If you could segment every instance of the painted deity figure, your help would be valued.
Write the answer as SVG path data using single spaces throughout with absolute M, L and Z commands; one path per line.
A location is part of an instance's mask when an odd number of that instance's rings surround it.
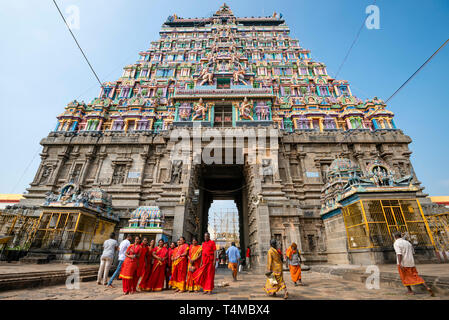
M 259 114 L 259 120 L 267 120 L 268 114 L 268 108 L 266 106 L 262 106 L 260 109 Z
M 202 98 L 201 97 L 199 101 L 194 107 L 195 114 L 192 119 L 192 120 L 196 120 L 199 119 L 204 120 L 206 116 L 207 108 L 207 107 L 204 103 Z
M 202 85 L 207 82 L 210 84 L 213 84 L 213 74 L 210 70 L 209 72 L 209 68 L 205 67 L 201 70 L 199 77 L 200 80 L 202 80 L 200 84 L 201 85 Z
M 181 108 L 179 112 L 179 116 L 182 120 L 186 120 L 189 119 L 191 111 L 191 107 L 188 105 L 184 105 L 183 108 Z
M 233 78 L 234 84 L 239 84 L 237 83 L 241 82 L 245 85 L 247 85 L 247 82 L 245 82 L 244 77 L 244 73 L 245 73 L 244 69 L 240 66 L 238 69 L 233 72 Z
M 248 100 L 246 96 L 243 101 L 239 108 L 240 116 L 241 118 L 249 120 L 254 120 L 251 114 L 252 112 L 253 107 L 252 103 L 248 102 Z

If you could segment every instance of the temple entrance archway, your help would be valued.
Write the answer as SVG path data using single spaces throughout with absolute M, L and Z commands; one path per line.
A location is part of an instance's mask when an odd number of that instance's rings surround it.
M 193 209 L 195 215 L 199 217 L 199 225 L 197 229 L 198 233 L 196 236 L 203 242 L 204 233 L 208 231 L 208 227 L 212 224 L 210 210 L 212 204 L 214 200 L 224 200 L 233 201 L 238 214 L 236 223 L 238 227 L 238 238 L 240 247 L 245 251 L 250 243 L 249 235 L 247 183 L 245 177 L 243 165 L 208 165 L 202 164 L 197 166 L 195 183 L 197 192 L 198 200 L 196 205 Z

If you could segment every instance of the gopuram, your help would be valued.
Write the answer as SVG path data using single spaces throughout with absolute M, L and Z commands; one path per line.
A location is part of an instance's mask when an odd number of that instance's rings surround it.
M 36 208 L 32 213 L 38 217 L 48 210 L 46 197 L 70 184 L 81 190 L 96 188 L 103 190 L 111 197 L 113 210 L 121 218 L 114 230 L 141 229 L 168 240 L 184 235 L 188 241 L 195 235 L 201 239 L 208 226 L 208 211 L 214 199 L 234 200 L 239 211 L 241 248 L 251 247 L 253 265 L 263 267 L 270 238 L 276 238 L 283 252 L 291 242 L 296 242 L 308 263 L 373 263 L 394 262 L 392 232 L 400 230 L 408 234 L 417 249 L 417 259 L 434 260 L 434 244 L 425 217 L 428 200 L 410 162 L 410 138 L 397 128 L 385 103 L 376 97 L 363 101 L 354 95 L 347 80 L 333 79 L 327 72 L 325 64 L 313 60 L 310 51 L 302 47 L 297 39 L 290 37 L 290 31 L 281 15 L 276 13 L 268 17 L 237 17 L 225 3 L 211 18 L 182 18 L 176 15 L 169 16 L 162 26 L 159 40 L 151 42 L 150 48 L 139 53 L 140 57 L 136 63 L 124 67 L 123 75 L 116 81 L 103 83 L 98 97 L 89 102 L 71 101 L 58 117 L 55 129 L 42 140 L 41 163 L 20 205 L 24 208 Z

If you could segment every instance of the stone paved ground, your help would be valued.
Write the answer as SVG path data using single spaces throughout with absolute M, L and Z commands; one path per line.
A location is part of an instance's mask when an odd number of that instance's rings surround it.
M 226 281 L 230 285 L 225 287 L 217 287 L 213 295 L 205 295 L 201 293 L 175 293 L 171 291 L 164 291 L 157 293 L 145 292 L 124 296 L 121 289 L 121 281 L 114 281 L 115 288 L 111 289 L 98 285 L 94 282 L 82 282 L 79 290 L 68 290 L 64 285 L 23 290 L 0 292 L 0 300 L 30 299 L 35 300 L 71 300 L 76 299 L 99 300 L 119 300 L 126 299 L 145 300 L 154 299 L 158 300 L 185 299 L 191 299 L 198 300 L 203 299 L 228 300 L 241 299 L 245 300 L 280 299 L 267 297 L 262 290 L 266 278 L 262 275 L 243 273 L 239 275 L 240 280 L 232 283 L 228 270 L 220 270 L 215 279 L 216 285 Z M 366 300 L 372 299 L 395 300 L 432 300 L 449 299 L 447 296 L 431 298 L 428 294 L 417 294 L 413 296 L 405 296 L 405 288 L 390 287 L 381 285 L 379 290 L 370 290 L 366 288 L 364 283 L 344 280 L 336 276 L 312 272 L 303 272 L 303 281 L 308 286 L 302 287 L 293 285 L 288 272 L 283 272 L 291 299 L 306 300 L 314 299 L 349 300 L 355 300 L 359 299 Z

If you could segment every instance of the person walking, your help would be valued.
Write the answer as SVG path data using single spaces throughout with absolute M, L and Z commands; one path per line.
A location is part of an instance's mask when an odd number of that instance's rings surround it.
M 249 271 L 250 268 L 250 262 L 251 250 L 249 246 L 246 251 L 246 266 Z
M 277 292 L 283 289 L 285 290 L 284 299 L 288 299 L 288 292 L 283 277 L 283 269 L 282 256 L 276 248 L 277 244 L 276 239 L 271 239 L 270 244 L 271 248 L 267 251 L 267 270 L 266 274 L 267 278 L 266 283 L 264 287 L 265 292 L 270 296 L 276 296 Z
M 103 247 L 103 251 L 102 255 L 100 259 L 100 266 L 98 271 L 97 280 L 97 284 L 101 284 L 105 285 L 107 284 L 107 280 L 114 256 L 115 252 L 118 248 L 118 243 L 115 239 L 115 233 L 111 233 L 109 239 L 104 242 Z
M 118 264 L 114 273 L 106 285 L 110 288 L 115 288 L 112 284 L 113 280 L 118 276 L 119 276 L 123 263 L 125 259 L 126 258 L 125 253 L 128 247 L 130 246 L 132 238 L 131 234 L 128 234 L 126 238 L 121 242 L 119 247 Z
M 411 288 L 412 285 L 417 285 L 421 284 L 425 286 L 426 290 L 430 293 L 431 296 L 435 296 L 433 292 L 427 285 L 423 279 L 418 274 L 417 270 L 415 266 L 413 255 L 414 252 L 412 244 L 408 241 L 402 238 L 401 232 L 396 231 L 393 235 L 395 239 L 393 246 L 397 256 L 397 264 L 400 277 L 403 284 L 407 289 L 407 294 L 413 295 L 415 294 Z
M 292 281 L 293 281 L 295 286 L 299 285 L 304 286 L 301 279 L 301 262 L 300 252 L 297 247 L 296 243 L 293 242 L 289 248 L 286 251 L 287 264 L 289 268 Z
M 238 249 L 235 245 L 235 242 L 232 242 L 230 247 L 227 249 L 226 254 L 228 258 L 229 263 L 228 264 L 228 268 L 232 270 L 233 281 L 237 281 L 238 265 L 240 258 L 240 253 Z

